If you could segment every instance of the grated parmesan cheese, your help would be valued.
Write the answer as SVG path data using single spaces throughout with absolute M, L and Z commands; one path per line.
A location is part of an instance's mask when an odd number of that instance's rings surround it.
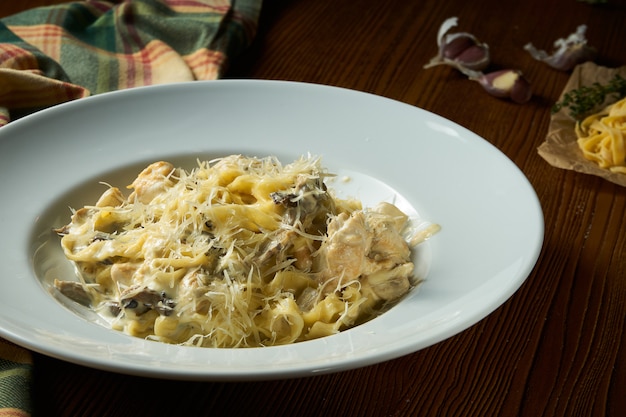
M 90 306 L 109 321 L 112 328 L 134 336 L 165 342 L 203 347 L 255 347 L 286 344 L 326 336 L 354 326 L 372 317 L 386 304 L 399 300 L 413 285 L 410 245 L 403 237 L 408 218 L 395 206 L 385 202 L 372 209 L 364 209 L 359 201 L 335 198 L 323 181 L 332 176 L 322 168 L 319 158 L 306 157 L 283 166 L 275 157 L 255 158 L 234 155 L 212 161 L 198 161 L 196 168 L 188 171 L 163 161 L 152 164 L 142 171 L 129 187 L 129 196 L 110 184 L 96 204 L 75 210 L 69 224 L 57 230 L 65 255 L 76 266 L 79 282 L 55 280 L 55 288 L 74 300 Z

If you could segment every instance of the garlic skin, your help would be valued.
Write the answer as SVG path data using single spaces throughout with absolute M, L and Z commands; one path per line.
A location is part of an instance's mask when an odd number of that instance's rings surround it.
M 490 94 L 499 98 L 506 98 L 516 103 L 522 104 L 528 102 L 532 96 L 532 90 L 529 82 L 519 70 L 507 69 L 484 74 L 477 73 L 469 79 L 476 81 Z
M 587 29 L 587 25 L 580 25 L 575 32 L 570 34 L 567 38 L 563 38 L 557 39 L 554 43 L 555 50 L 551 55 L 543 50 L 539 50 L 531 43 L 525 44 L 524 49 L 528 51 L 534 59 L 545 63 L 551 67 L 563 71 L 569 71 L 579 64 L 589 61 L 593 61 L 597 55 L 596 49 L 588 45 L 585 35 Z
M 455 33 L 448 33 L 452 27 L 458 26 L 458 17 L 452 17 L 445 20 L 440 27 L 438 32 L 437 41 L 439 49 L 438 54 L 427 63 L 423 68 L 428 68 L 439 65 L 448 65 L 453 67 L 464 73 L 468 70 L 475 71 L 480 71 L 486 68 L 490 63 L 490 57 L 489 46 L 485 43 L 480 42 L 474 35 L 465 32 Z

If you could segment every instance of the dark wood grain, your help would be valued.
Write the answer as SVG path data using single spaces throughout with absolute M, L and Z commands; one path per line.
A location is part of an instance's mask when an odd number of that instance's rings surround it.
M 432 111 L 474 131 L 499 148 L 520 167 L 537 191 L 545 216 L 545 243 L 537 265 L 523 286 L 495 312 L 471 328 L 439 344 L 395 360 L 357 370 L 302 379 L 244 383 L 180 382 L 127 376 L 95 370 L 36 355 L 35 394 L 38 416 L 244 415 L 279 416 L 355 415 L 371 416 L 621 416 L 626 410 L 626 189 L 593 177 L 553 168 L 537 155 L 537 148 L 545 139 L 551 110 L 569 76 L 534 61 L 522 48 L 527 41 L 550 51 L 554 40 L 573 32 L 580 23 L 588 24 L 588 41 L 602 52 L 598 62 L 610 66 L 626 65 L 626 1 L 610 0 L 608 5 L 594 6 L 573 0 L 506 2 L 495 0 L 412 0 L 266 0 L 257 38 L 251 50 L 233 62 L 227 77 L 291 80 L 333 85 L 374 93 Z M 441 21 L 450 16 L 459 16 L 459 24 L 490 45 L 494 68 L 519 68 L 533 84 L 534 98 L 522 106 L 493 98 L 451 68 L 421 68 L 436 52 L 436 34 Z M 0 16 L 52 1 L 24 0 L 0 4 Z

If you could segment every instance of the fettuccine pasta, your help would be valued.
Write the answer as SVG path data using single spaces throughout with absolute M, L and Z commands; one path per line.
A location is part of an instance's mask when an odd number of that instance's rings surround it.
M 578 137 L 578 144 L 585 158 L 595 162 L 602 168 L 615 172 L 626 174 L 626 98 L 621 100 L 607 107 L 601 111 L 586 118 L 576 125 L 576 133 Z
M 404 295 L 417 283 L 410 248 L 437 231 L 436 225 L 411 235 L 407 233 L 408 217 L 391 203 L 383 203 L 373 208 L 363 208 L 358 200 L 335 198 L 323 181 L 330 176 L 321 166 L 318 158 L 303 158 L 284 166 L 274 157 L 260 159 L 234 155 L 211 162 L 199 162 L 195 169 L 187 171 L 162 161 L 150 165 L 141 172 L 129 187 L 129 195 L 110 185 L 95 204 L 74 211 L 70 223 L 57 230 L 66 257 L 75 264 L 79 280 L 55 280 L 55 287 L 69 298 L 93 309 L 110 322 L 112 328 L 134 336 L 170 343 L 207 347 L 255 347 L 285 344 L 331 335 L 367 320 Z

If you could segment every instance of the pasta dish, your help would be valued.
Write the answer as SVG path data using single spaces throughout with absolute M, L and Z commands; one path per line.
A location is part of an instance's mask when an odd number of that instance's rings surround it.
M 257 158 L 233 155 L 212 161 L 199 161 L 194 169 L 187 171 L 162 161 L 149 165 L 133 181 L 126 196 L 119 188 L 106 184 L 106 190 L 95 203 L 72 211 L 71 222 L 56 230 L 66 257 L 75 265 L 78 280 L 55 280 L 54 287 L 67 297 L 94 310 L 116 329 L 130 335 L 168 343 L 217 348 L 256 347 L 287 344 L 327 336 L 367 321 L 398 300 L 420 281 L 414 276 L 411 249 L 439 230 L 435 223 L 419 231 L 412 230 L 407 216 L 393 204 L 383 202 L 372 208 L 364 208 L 358 200 L 337 198 L 324 182 L 331 175 L 322 168 L 319 158 L 304 157 L 284 166 L 275 157 Z
M 576 125 L 576 133 L 578 137 L 578 144 L 585 158 L 595 162 L 602 168 L 608 169 L 613 172 L 622 173 L 626 174 L 626 98 L 625 98 L 586 118 Z

